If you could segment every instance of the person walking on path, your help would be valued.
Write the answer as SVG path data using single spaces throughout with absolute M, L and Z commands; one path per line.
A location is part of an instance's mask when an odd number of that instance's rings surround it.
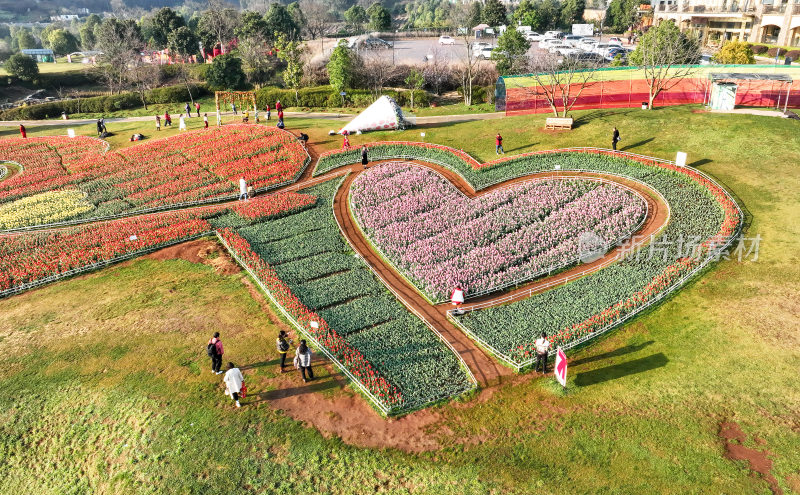
M 269 121 L 271 117 L 271 109 L 269 104 L 266 104 L 266 120 Z
M 26 138 L 27 137 L 26 133 L 26 129 L 24 125 L 20 123 L 19 130 L 22 138 Z
M 231 103 L 231 108 L 234 115 L 238 115 L 237 110 L 236 104 L 235 103 Z
M 191 108 L 188 102 L 186 103 L 185 104 L 185 112 L 187 116 L 187 118 L 191 116 Z
M 612 141 L 612 149 L 617 152 L 617 144 L 620 140 L 620 134 L 617 128 L 615 127 L 613 128 Z
M 187 128 L 184 115 L 182 113 L 179 117 L 179 131 L 183 131 L 187 130 Z
M 279 100 L 276 103 L 275 107 L 276 111 L 280 114 L 282 113 L 282 109 L 283 107 Z
M 362 145 L 361 150 L 361 162 L 363 166 L 365 166 L 369 163 L 368 156 L 368 151 L 366 145 Z
M 496 136 L 496 154 L 504 154 L 504 150 L 502 144 L 503 139 L 499 132 Z
M 224 353 L 224 348 L 219 336 L 220 336 L 219 332 L 215 332 L 207 345 L 207 353 L 212 361 L 212 373 L 219 374 L 223 373 L 220 370 L 222 363 L 222 357 Z
M 246 180 L 245 181 L 244 177 L 240 177 L 239 184 L 240 189 L 240 193 L 239 200 L 248 200 L 248 192 Z
M 171 127 L 172 123 L 171 117 L 167 110 L 166 112 L 165 110 L 164 119 L 165 128 L 167 126 Z
M 241 407 L 239 400 L 239 395 L 242 391 L 244 386 L 244 378 L 239 368 L 235 367 L 234 363 L 230 362 L 228 364 L 228 368 L 223 378 L 223 382 L 225 383 L 226 389 L 225 393 L 233 399 L 237 408 Z
M 311 367 L 312 355 L 312 351 L 307 345 L 306 340 L 301 340 L 296 352 L 294 363 L 295 367 L 300 368 L 304 383 L 314 379 L 313 372 Z
M 207 129 L 208 129 L 209 124 L 208 123 L 208 117 L 206 112 L 203 116 L 204 122 L 204 128 Z
M 536 360 L 535 371 L 538 371 L 541 362 L 543 373 L 547 375 L 547 367 L 548 351 L 552 344 L 547 340 L 545 332 L 542 332 L 540 338 L 535 341 L 536 355 Z
M 288 338 L 288 334 L 283 330 L 281 330 L 276 340 L 276 346 L 277 350 L 280 355 L 280 372 L 284 373 L 285 364 L 286 356 L 290 347 L 291 341 L 292 340 Z
M 219 109 L 217 109 L 216 114 L 216 123 L 217 127 L 221 127 L 221 114 Z
M 200 106 L 199 102 L 195 102 L 195 108 L 197 113 L 197 117 L 200 117 Z
M 159 131 L 161 130 L 161 119 L 159 115 L 155 115 L 156 126 L 156 130 Z

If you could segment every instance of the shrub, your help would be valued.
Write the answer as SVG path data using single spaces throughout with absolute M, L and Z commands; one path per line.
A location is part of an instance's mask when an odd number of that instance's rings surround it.
M 21 53 L 19 54 L 14 54 L 5 62 L 4 67 L 8 73 L 21 79 L 29 81 L 35 79 L 39 74 L 39 69 L 37 63 L 30 57 Z
M 792 50 L 788 52 L 785 55 L 786 58 L 791 58 L 792 61 L 797 61 L 800 57 L 800 50 Z
M 751 49 L 752 50 L 754 54 L 762 54 L 766 52 L 767 52 L 768 48 L 767 46 L 761 45 L 753 45 Z
M 713 60 L 718 63 L 723 64 L 753 64 L 755 61 L 752 50 L 745 43 L 736 41 L 727 43 L 714 55 Z

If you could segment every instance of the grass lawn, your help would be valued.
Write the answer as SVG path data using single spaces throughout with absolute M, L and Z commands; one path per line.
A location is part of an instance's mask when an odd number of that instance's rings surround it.
M 67 63 L 65 57 L 60 57 L 56 63 L 38 63 L 39 72 L 43 74 L 52 74 L 64 72 L 69 72 L 81 70 L 90 67 L 81 63 L 79 59 L 76 63 Z M 0 65 L 0 76 L 7 76 L 8 72 Z
M 352 144 L 381 139 L 421 139 L 464 149 L 481 161 L 494 158 L 493 134 L 502 132 L 508 154 L 566 146 L 608 146 L 614 124 L 621 130 L 621 149 L 672 159 L 678 150 L 689 153 L 689 162 L 723 181 L 753 218 L 746 236 L 762 238 L 757 261 L 723 261 L 661 305 L 597 343 L 570 355 L 570 375 L 566 394 L 551 380 L 523 374 L 466 402 L 440 406 L 426 431 L 442 448 L 419 454 L 352 447 L 335 438 L 327 438 L 262 402 L 235 411 L 207 369 L 203 346 L 211 331 L 222 331 L 228 354 L 242 364 L 255 365 L 246 372 L 255 395 L 274 386 L 274 326 L 242 283 L 242 274 L 218 275 L 211 267 L 180 261 L 140 260 L 0 301 L 0 344 L 5 352 L 0 371 L 0 463 L 0 493 L 276 493 L 312 491 L 325 493 L 771 493 L 766 479 L 752 475 L 746 462 L 727 459 L 719 425 L 731 420 L 744 431 L 743 446 L 768 453 L 776 483 L 784 493 L 800 493 L 800 330 L 800 217 L 799 123 L 786 119 L 691 112 L 697 107 L 573 112 L 579 126 L 571 132 L 543 132 L 544 115 L 433 125 L 400 132 L 380 132 L 351 137 Z M 306 130 L 320 150 L 339 147 L 342 138 L 325 134 L 341 122 L 286 119 L 290 130 Z M 129 133 L 140 131 L 151 137 L 151 124 L 127 123 L 110 125 L 113 146 L 126 145 Z M 63 128 L 31 126 L 30 133 L 64 133 Z M 334 397 L 351 391 L 334 387 L 321 393 Z M 0 136 L 17 135 L 15 128 L 1 128 Z M 91 135 L 92 126 L 77 129 Z

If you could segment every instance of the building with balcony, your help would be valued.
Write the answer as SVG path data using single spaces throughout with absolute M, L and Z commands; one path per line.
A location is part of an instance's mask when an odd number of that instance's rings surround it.
M 800 0 L 793 0 L 793 4 L 786 0 L 655 0 L 654 5 L 654 18 L 656 24 L 664 20 L 673 20 L 682 31 L 694 33 L 705 46 L 718 46 L 728 41 L 745 41 L 755 43 L 765 43 L 790 46 L 800 46 Z

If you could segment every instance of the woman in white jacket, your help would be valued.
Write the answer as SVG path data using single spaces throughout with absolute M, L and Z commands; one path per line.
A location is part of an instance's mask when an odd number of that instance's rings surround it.
M 312 353 L 305 340 L 301 340 L 296 352 L 294 363 L 297 368 L 299 366 L 304 382 L 314 379 L 313 371 L 311 367 Z M 306 376 L 306 372 L 308 372 L 308 377 Z
M 224 375 L 223 380 L 226 386 L 226 395 L 230 395 L 235 402 L 236 407 L 240 407 L 239 394 L 241 391 L 244 380 L 243 376 L 240 370 L 235 367 L 234 363 L 229 362 L 228 369 Z

